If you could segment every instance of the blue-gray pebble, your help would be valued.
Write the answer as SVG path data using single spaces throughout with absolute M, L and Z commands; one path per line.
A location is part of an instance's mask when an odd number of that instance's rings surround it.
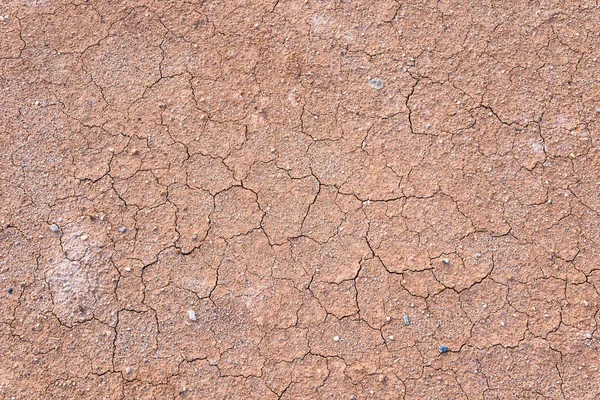
M 384 81 L 380 78 L 372 78 L 374 79 L 370 80 L 369 84 L 373 89 L 378 90 L 382 89 L 384 86 Z

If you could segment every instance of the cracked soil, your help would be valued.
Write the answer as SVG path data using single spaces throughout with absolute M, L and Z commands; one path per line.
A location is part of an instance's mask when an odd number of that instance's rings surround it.
M 589 0 L 298 0 L 1 0 L 0 11 L 0 399 L 600 399 L 600 2 Z

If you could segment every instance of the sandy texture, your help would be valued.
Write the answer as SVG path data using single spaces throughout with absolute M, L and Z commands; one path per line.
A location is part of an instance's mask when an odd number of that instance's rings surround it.
M 0 8 L 0 399 L 600 399 L 600 66 L 600 5 L 595 1 L 202 0 L 2 0 Z

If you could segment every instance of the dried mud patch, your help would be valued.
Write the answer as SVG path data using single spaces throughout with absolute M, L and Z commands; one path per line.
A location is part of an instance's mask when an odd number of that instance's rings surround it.
M 600 6 L 593 1 L 294 1 L 11 0 L 0 2 L 0 354 L 0 399 L 517 399 L 597 399 L 600 392 L 600 138 Z

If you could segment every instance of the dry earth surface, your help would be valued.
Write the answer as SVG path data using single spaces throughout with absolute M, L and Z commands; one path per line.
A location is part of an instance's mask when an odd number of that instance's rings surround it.
M 600 6 L 597 1 L 295 0 L 2 0 L 0 12 L 0 398 L 13 399 L 600 399 Z

